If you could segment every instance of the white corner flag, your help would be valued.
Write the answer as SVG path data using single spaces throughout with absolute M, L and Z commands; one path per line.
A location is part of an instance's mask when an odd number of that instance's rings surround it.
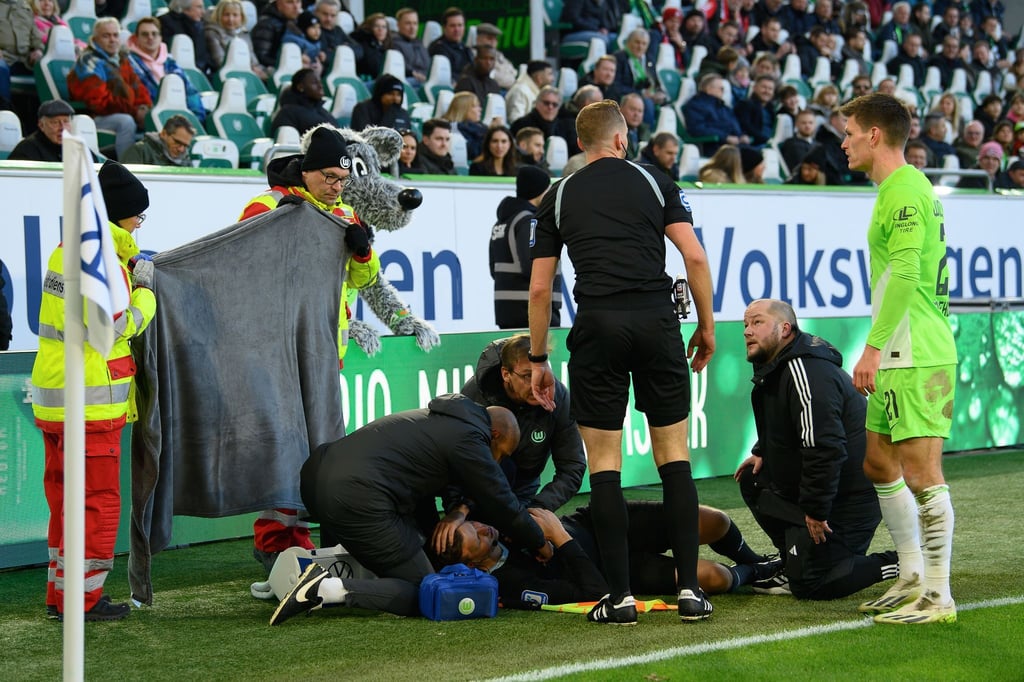
M 64 187 L 64 219 L 65 281 L 80 271 L 80 291 L 86 303 L 87 340 L 92 347 L 105 356 L 110 353 L 114 342 L 114 316 L 127 308 L 130 302 L 130 294 L 121 269 L 107 222 L 107 216 L 97 176 L 93 166 L 89 149 L 81 138 L 65 133 L 63 137 Z
M 63 224 L 65 399 L 64 444 L 64 592 L 63 677 L 66 682 L 83 680 L 84 674 L 85 468 L 85 326 L 86 320 L 89 346 L 107 357 L 114 346 L 114 315 L 126 310 L 131 298 L 113 243 L 104 203 L 90 153 L 83 140 L 65 132 L 62 143 L 64 193 Z M 83 320 L 83 307 L 88 318 Z

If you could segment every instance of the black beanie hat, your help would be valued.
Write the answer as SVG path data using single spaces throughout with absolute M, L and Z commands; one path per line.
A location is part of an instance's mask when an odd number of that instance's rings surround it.
M 125 218 L 133 217 L 144 213 L 149 206 L 148 192 L 144 185 L 128 170 L 121 164 L 111 160 L 107 160 L 99 171 L 98 176 L 107 213 L 108 219 L 115 223 Z
M 550 177 L 546 171 L 534 165 L 525 165 L 520 167 L 517 173 L 516 184 L 516 194 L 517 198 L 525 200 L 531 200 L 542 194 L 550 185 Z
M 757 167 L 764 159 L 763 154 L 758 150 L 748 147 L 740 147 L 741 165 L 744 173 L 748 173 Z
M 385 94 L 392 92 L 397 92 L 404 96 L 404 86 L 401 80 L 390 74 L 385 73 L 378 77 L 373 88 L 373 98 L 378 100 Z
M 301 170 L 306 171 L 337 167 L 347 169 L 351 167 L 351 159 L 348 154 L 346 143 L 338 131 L 329 127 L 318 127 L 313 132 L 309 140 L 308 148 L 301 164 Z
M 302 12 L 297 18 L 296 22 L 298 27 L 303 31 L 314 25 L 320 25 L 320 22 L 316 15 L 310 12 Z

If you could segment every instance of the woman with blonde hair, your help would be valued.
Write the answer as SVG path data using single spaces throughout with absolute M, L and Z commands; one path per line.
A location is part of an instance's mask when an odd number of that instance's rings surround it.
M 248 44 L 250 55 L 250 69 L 263 80 L 268 79 L 268 74 L 256 58 L 249 32 L 246 28 L 244 10 L 240 0 L 220 0 L 209 15 L 204 27 L 204 35 L 208 52 L 212 63 L 218 70 L 224 63 L 230 41 L 238 38 Z
M 741 155 L 738 147 L 728 144 L 723 144 L 715 153 L 706 164 L 701 167 L 698 172 L 698 180 L 703 183 L 710 184 L 742 184 L 746 182 L 742 166 Z
M 40 37 L 45 50 L 51 29 L 56 25 L 68 27 L 67 23 L 61 16 L 61 10 L 57 0 L 30 0 L 30 5 L 34 15 L 34 24 Z M 76 53 L 88 45 L 84 42 L 74 37 Z
M 487 126 L 481 122 L 482 112 L 482 107 L 476 95 L 471 92 L 466 91 L 455 93 L 447 111 L 441 118 L 457 125 L 453 127 L 453 132 L 457 131 L 465 138 L 467 145 L 467 154 L 469 159 L 475 159 L 480 156 L 483 148 L 483 139 L 487 131 Z
M 820 87 L 814 95 L 807 108 L 815 112 L 815 114 L 827 121 L 830 117 L 832 112 L 839 104 L 839 91 L 836 85 L 830 83 Z
M 943 116 L 949 124 L 953 139 L 959 138 L 963 135 L 965 123 L 961 115 L 961 108 L 958 98 L 950 92 L 944 92 L 930 112 L 930 114 L 938 114 Z

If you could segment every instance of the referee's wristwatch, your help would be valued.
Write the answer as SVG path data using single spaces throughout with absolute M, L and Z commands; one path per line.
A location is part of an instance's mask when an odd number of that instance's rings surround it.
M 539 355 L 535 355 L 528 351 L 527 356 L 529 362 L 534 363 L 543 363 L 547 362 L 549 357 L 548 353 L 544 353 Z

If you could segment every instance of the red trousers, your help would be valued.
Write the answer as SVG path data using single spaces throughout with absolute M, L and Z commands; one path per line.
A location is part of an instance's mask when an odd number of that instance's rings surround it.
M 256 549 L 268 553 L 276 553 L 292 547 L 300 547 L 314 550 L 315 546 L 310 539 L 310 533 L 307 522 L 298 521 L 296 509 L 275 509 L 262 512 L 254 523 L 254 544 Z
M 92 609 L 102 595 L 104 582 L 112 566 L 120 514 L 120 451 L 121 429 L 113 431 L 85 432 L 85 611 Z M 64 582 L 64 437 L 62 433 L 43 432 L 45 454 L 44 487 L 50 513 L 48 531 L 49 566 L 47 584 L 46 605 L 55 605 L 63 614 Z

